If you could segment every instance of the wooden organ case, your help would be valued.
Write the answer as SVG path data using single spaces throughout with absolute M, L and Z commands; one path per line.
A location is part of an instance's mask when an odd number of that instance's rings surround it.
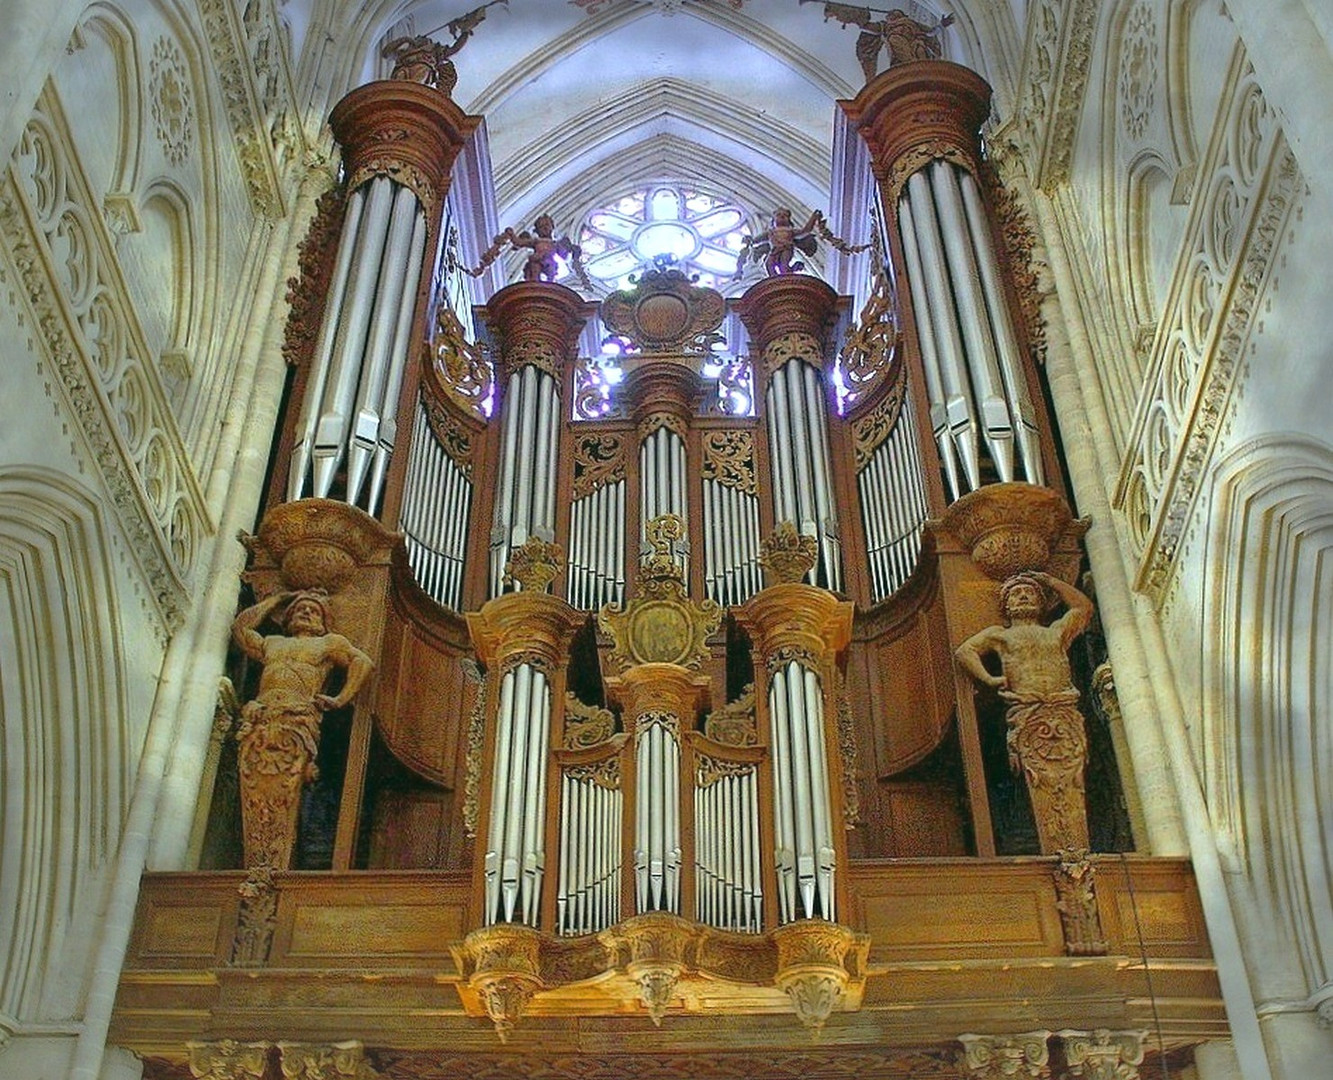
M 302 261 L 315 299 L 293 311 L 294 386 L 247 581 L 256 599 L 317 593 L 326 625 L 374 661 L 374 674 L 346 708 L 325 712 L 317 741 L 293 748 L 277 702 L 250 671 L 237 688 L 254 702 L 220 722 L 214 798 L 200 872 L 148 875 L 113 1037 L 167 1064 L 238 1038 L 273 1056 L 283 1039 L 353 1046 L 355 1059 L 410 1075 L 464 1075 L 496 1049 L 479 1016 L 533 1062 L 546 1053 L 630 1054 L 607 1027 L 585 1044 L 576 1022 L 615 1017 L 629 1032 L 691 1016 L 690 1044 L 776 1071 L 823 1026 L 840 1032 L 826 1059 L 873 1047 L 883 1076 L 914 1054 L 916 1076 L 984 1076 L 955 1062 L 957 1040 L 1104 1028 L 1141 1059 L 1145 966 L 1153 966 L 1160 1055 L 1226 1029 L 1193 879 L 1183 861 L 1127 854 L 1113 764 L 1095 752 L 1103 713 L 1084 703 L 1093 751 L 1057 730 L 1043 698 L 978 689 L 954 653 L 1004 621 L 1007 581 L 1035 572 L 1071 610 L 1084 523 L 1069 512 L 1005 240 L 994 223 L 994 183 L 977 141 L 990 90 L 968 70 L 924 60 L 891 68 L 843 106 L 869 146 L 886 235 L 874 289 L 857 318 L 823 280 L 795 273 L 763 278 L 730 304 L 746 328 L 752 409 L 736 409 L 703 370 L 719 344 L 728 302 L 662 265 L 595 305 L 561 285 L 532 279 L 501 288 L 480 313 L 491 347 L 473 343 L 430 286 L 450 163 L 475 122 L 433 88 L 387 81 L 358 89 L 333 114 L 348 177 L 327 199 Z M 297 830 L 293 865 L 225 865 L 228 830 Z M 577 347 L 590 318 L 625 345 L 623 381 L 607 395 Z M 230 782 L 227 739 L 250 740 L 265 723 L 269 741 Z M 276 773 L 305 786 L 301 808 L 270 798 Z M 346 668 L 337 649 L 311 645 L 312 671 Z M 305 1010 L 302 982 L 317 974 L 327 1014 Z M 750 1017 L 749 1034 L 706 1024 L 712 1014 Z M 666 1059 L 687 1048 L 655 1037 L 641 1047 Z M 447 1045 L 461 1063 L 450 1073 L 430 1053 Z M 184 997 L 164 1008 L 165 984 Z

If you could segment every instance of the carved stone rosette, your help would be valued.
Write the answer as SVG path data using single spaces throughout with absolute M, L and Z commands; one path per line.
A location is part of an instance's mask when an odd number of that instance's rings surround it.
M 425 85 L 399 80 L 382 80 L 359 87 L 344 97 L 331 112 L 329 123 L 342 150 L 349 192 L 374 176 L 387 176 L 413 191 L 431 219 L 431 210 L 440 204 L 448 190 L 450 170 L 456 156 L 481 118 L 465 114 L 445 93 Z
M 958 1037 L 963 1045 L 962 1064 L 963 1074 L 969 1080 L 1047 1080 L 1051 1077 L 1048 1042 L 1051 1032 L 1044 1030 L 1012 1035 L 987 1035 L 965 1034 Z
M 932 160 L 947 159 L 977 175 L 980 171 L 979 130 L 989 114 L 991 90 L 984 80 L 970 69 L 945 61 L 920 61 L 887 69 L 869 82 L 854 99 L 839 103 L 870 149 L 873 170 L 881 185 L 884 206 L 895 206 L 906 179 Z
M 486 304 L 484 318 L 499 343 L 497 376 L 502 382 L 526 365 L 533 365 L 553 377 L 558 391 L 564 385 L 563 368 L 577 357 L 579 335 L 590 313 L 591 306 L 572 290 L 558 284 L 539 281 L 523 281 L 509 285 L 495 293 Z

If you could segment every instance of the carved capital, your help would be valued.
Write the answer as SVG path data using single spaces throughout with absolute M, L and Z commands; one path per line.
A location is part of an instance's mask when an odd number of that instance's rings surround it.
M 243 1043 L 228 1039 L 214 1042 L 187 1042 L 186 1048 L 190 1073 L 197 1080 L 262 1080 L 266 1069 L 268 1051 L 270 1044 L 261 1042 Z
M 1009 1036 L 965 1034 L 958 1038 L 963 1045 L 962 1066 L 967 1080 L 1008 1080 L 1012 1078 L 1028 1078 L 1032 1080 L 1049 1080 L 1050 1076 L 1048 1040 L 1051 1032 L 1042 1030 Z
M 379 1075 L 365 1058 L 363 1045 L 355 1040 L 324 1045 L 287 1042 L 278 1042 L 282 1075 L 285 1080 L 372 1080 Z
M 384 80 L 357 87 L 334 107 L 329 121 L 335 137 L 343 149 L 349 191 L 374 176 L 385 175 L 410 188 L 428 211 L 441 203 L 449 188 L 451 165 L 480 118 L 465 114 L 445 93 L 431 87 L 402 80 Z
M 504 594 L 489 600 L 478 612 L 466 614 L 468 629 L 479 658 L 489 667 L 496 666 L 503 668 L 522 662 L 532 662 L 554 669 L 562 665 L 566 658 L 569 640 L 587 617 L 564 601 L 544 592 L 524 591 Z
M 751 636 L 757 657 L 765 660 L 785 649 L 816 658 L 822 668 L 831 665 L 850 640 L 853 606 L 851 602 L 839 600 L 833 593 L 805 584 L 788 583 L 769 586 L 735 611 L 737 620 Z
M 1099 1029 L 1091 1031 L 1063 1030 L 1055 1034 L 1062 1049 L 1065 1067 L 1062 1078 L 1086 1078 L 1090 1080 L 1139 1080 L 1139 1067 L 1144 1057 L 1145 1031 L 1116 1031 Z
M 642 717 L 653 715 L 694 716 L 697 709 L 708 701 L 709 678 L 674 663 L 649 663 L 629 667 L 622 675 L 605 677 L 606 692 L 622 707 L 626 730 L 634 729 Z
M 495 293 L 487 303 L 483 317 L 499 343 L 499 364 L 506 376 L 519 371 L 523 366 L 531 365 L 551 375 L 559 389 L 563 384 L 563 368 L 577 356 L 578 338 L 592 308 L 578 294 L 562 285 L 539 281 L 524 281 L 509 285 Z
M 910 174 L 937 158 L 949 159 L 976 174 L 980 158 L 979 130 L 989 114 L 991 91 L 987 83 L 970 69 L 944 61 L 921 61 L 889 68 L 868 83 L 853 100 L 838 102 L 870 148 L 873 172 L 886 186 L 885 207 L 895 206 L 899 189 Z
M 1078 559 L 1077 542 L 1090 526 L 1090 518 L 1074 519 L 1062 497 L 1050 489 L 1026 483 L 1003 483 L 985 486 L 955 501 L 930 527 L 937 537 L 949 536 L 969 552 L 973 561 L 990 577 L 1000 581 L 1024 570 L 1036 570 L 1050 567 L 1055 556 L 1073 554 L 1073 565 L 1057 567 L 1071 577 Z
M 820 279 L 799 273 L 765 278 L 753 285 L 734 305 L 750 336 L 752 354 L 761 358 L 758 374 L 765 385 L 770 374 L 792 360 L 804 362 L 822 371 L 829 356 L 830 335 L 839 312 L 839 299 L 835 291 Z

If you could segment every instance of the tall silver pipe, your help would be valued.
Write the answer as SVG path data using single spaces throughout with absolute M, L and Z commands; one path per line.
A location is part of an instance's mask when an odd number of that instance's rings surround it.
M 536 389 L 536 433 L 532 451 L 534 461 L 529 533 L 549 541 L 553 539 L 553 530 L 546 517 L 546 497 L 548 488 L 553 487 L 555 451 L 551 444 L 552 420 L 548 390 L 549 377 L 539 371 Z
M 949 162 L 938 160 L 929 165 L 931 185 L 942 235 L 952 289 L 967 351 L 967 364 L 977 413 L 981 420 L 983 433 L 1001 479 L 1007 481 L 1013 479 L 1013 428 L 1005 402 L 990 324 L 979 280 L 974 253 L 958 181 L 958 170 Z
M 636 735 L 635 761 L 636 765 L 635 812 L 635 837 L 636 911 L 640 914 L 649 910 L 649 850 L 650 846 L 649 823 L 650 813 L 648 809 L 650 803 L 649 766 L 650 758 L 645 731 L 641 730 Z
M 490 596 L 495 597 L 503 592 L 504 567 L 508 559 L 509 537 L 516 469 L 518 431 L 520 422 L 523 384 L 520 370 L 510 374 L 503 399 L 501 420 L 503 444 L 500 465 L 500 473 L 496 491 L 491 539 L 491 565 Z
M 926 297 L 926 311 L 932 323 L 943 388 L 946 421 L 970 490 L 980 485 L 976 423 L 967 383 L 966 355 L 958 327 L 956 306 L 949 285 L 937 218 L 928 180 L 924 172 L 917 172 L 908 180 L 908 190 Z
M 804 382 L 807 422 L 811 429 L 812 472 L 815 483 L 815 495 L 821 549 L 826 567 L 828 587 L 835 591 L 841 590 L 841 560 L 835 507 L 832 492 L 832 478 L 829 460 L 829 443 L 826 413 L 826 401 L 818 373 L 807 365 L 801 365 Z
M 799 512 L 795 489 L 794 469 L 791 461 L 792 441 L 789 425 L 784 381 L 780 371 L 771 375 L 766 396 L 767 405 L 771 471 L 773 479 L 774 504 L 776 525 L 788 520 L 799 529 Z
M 508 785 L 505 809 L 505 829 L 502 840 L 501 871 L 501 894 L 505 922 L 512 922 L 518 906 L 522 860 L 521 848 L 526 760 L 530 729 L 531 688 L 533 672 L 531 665 L 523 663 L 516 668 Z
M 409 252 L 414 224 L 419 213 L 415 194 L 409 188 L 399 187 L 394 195 L 386 239 L 369 322 L 350 427 L 347 472 L 347 497 L 349 502 L 356 503 L 370 468 L 375 449 L 378 444 L 385 385 L 389 372 L 394 333 L 401 317 Z
M 778 378 L 783 380 L 783 390 L 788 410 L 790 431 L 792 438 L 791 460 L 794 467 L 794 479 L 799 519 L 797 528 L 802 534 L 819 537 L 818 511 L 815 499 L 810 440 L 809 419 L 805 414 L 803 380 L 800 361 L 789 361 L 778 373 Z M 817 574 L 816 568 L 811 577 L 812 584 Z
M 775 859 L 780 915 L 784 923 L 796 918 L 795 809 L 793 804 L 794 790 L 788 732 L 788 714 L 785 673 L 780 667 L 772 673 L 769 692 L 769 709 L 771 721 L 773 749 L 773 783 L 775 818 Z
M 831 921 L 835 920 L 833 883 L 834 879 L 834 851 L 831 821 L 830 788 L 826 757 L 823 715 L 822 692 L 817 674 L 809 669 L 803 669 L 806 733 L 809 749 L 812 796 L 812 815 L 816 848 L 819 905 L 817 909 L 822 917 Z
M 612 602 L 623 603 L 625 583 L 625 511 L 626 481 L 620 480 L 615 483 L 613 499 L 613 557 L 612 561 L 614 582 L 609 598 Z
M 799 917 L 817 917 L 816 895 L 817 887 L 816 862 L 816 841 L 809 742 L 805 733 L 809 720 L 805 713 L 805 699 L 801 666 L 792 660 L 783 673 L 787 702 L 792 771 L 795 832 L 796 875 L 799 892 Z
M 384 260 L 384 249 L 395 185 L 388 178 L 378 177 L 372 181 L 356 244 L 356 252 L 347 289 L 347 301 L 337 314 L 338 323 L 328 377 L 320 404 L 313 451 L 314 493 L 318 498 L 327 496 L 347 447 L 348 431 L 372 307 L 374 291 Z
M 506 828 L 505 814 L 509 784 L 510 743 L 513 726 L 512 717 L 516 673 L 512 669 L 505 672 L 501 685 L 496 724 L 496 746 L 491 796 L 491 808 L 488 830 L 487 848 L 484 859 L 486 907 L 485 918 L 486 926 L 500 921 L 501 869 Z
M 324 315 L 317 337 L 295 439 L 288 478 L 287 497 L 290 502 L 299 499 L 305 491 L 319 417 L 319 407 L 328 377 L 336 331 L 357 246 L 356 241 L 365 205 L 366 187 L 362 185 L 349 196 Z
M 909 199 L 904 196 L 899 205 L 903 247 L 916 324 L 928 399 L 930 423 L 952 499 L 957 499 L 962 493 L 956 458 L 948 426 L 947 410 L 938 350 L 928 305 L 923 265 L 919 251 Z
M 542 671 L 533 672 L 529 718 L 530 735 L 527 750 L 526 773 L 522 794 L 524 805 L 522 851 L 522 907 L 524 924 L 536 926 L 544 848 L 542 840 L 543 828 L 542 797 L 545 784 L 546 744 L 548 729 L 546 677 Z
M 1044 483 L 1044 471 L 1041 460 L 1039 435 L 1033 407 L 1027 389 L 1021 353 L 1005 296 L 989 223 L 975 179 L 969 172 L 961 170 L 960 183 L 970 232 L 998 354 L 1000 370 L 1014 422 L 1015 435 L 1027 480 L 1038 485 Z
M 510 510 L 510 546 L 517 549 L 532 535 L 531 503 L 536 459 L 541 456 L 534 441 L 539 410 L 538 385 L 542 374 L 534 365 L 526 365 L 522 370 L 522 412 L 518 437 L 519 448 L 516 463 L 516 480 L 513 504 Z

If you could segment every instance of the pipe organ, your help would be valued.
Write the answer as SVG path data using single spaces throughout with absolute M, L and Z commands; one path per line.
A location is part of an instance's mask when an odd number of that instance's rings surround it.
M 376 661 L 374 684 L 324 726 L 341 740 L 317 782 L 335 790 L 331 865 L 296 859 L 306 869 L 433 869 L 469 875 L 468 936 L 456 947 L 466 1008 L 491 1015 L 502 1035 L 535 1000 L 566 982 L 606 978 L 609 996 L 626 987 L 655 1020 L 702 986 L 722 985 L 749 1009 L 787 1002 L 812 1027 L 859 1002 L 867 940 L 851 923 L 867 909 L 853 882 L 875 859 L 1038 852 L 1040 831 L 1009 833 L 1050 801 L 1018 799 L 1004 754 L 1004 704 L 992 693 L 974 694 L 953 653 L 1001 616 L 1000 583 L 1022 570 L 1072 580 L 1082 527 L 1043 478 L 1059 474 L 989 200 L 977 136 L 989 100 L 985 84 L 953 65 L 923 61 L 890 69 L 844 107 L 869 146 L 886 222 L 867 302 L 854 318 L 830 286 L 805 274 L 770 275 L 731 300 L 659 265 L 595 304 L 556 282 L 529 279 L 500 288 L 478 311 L 489 345 L 469 341 L 447 305 L 420 295 L 453 154 L 475 124 L 431 87 L 382 82 L 350 96 L 333 115 L 350 170 L 327 260 L 325 312 L 298 372 L 270 509 L 253 547 L 255 592 L 325 589 L 328 618 Z M 746 327 L 754 415 L 721 412 L 702 371 L 715 370 L 728 303 Z M 577 409 L 579 343 L 593 314 L 625 348 L 622 379 L 589 414 Z M 375 133 L 408 122 L 432 137 L 410 146 Z M 398 417 L 411 417 L 406 449 L 394 447 Z M 378 156 L 434 154 L 426 166 Z

